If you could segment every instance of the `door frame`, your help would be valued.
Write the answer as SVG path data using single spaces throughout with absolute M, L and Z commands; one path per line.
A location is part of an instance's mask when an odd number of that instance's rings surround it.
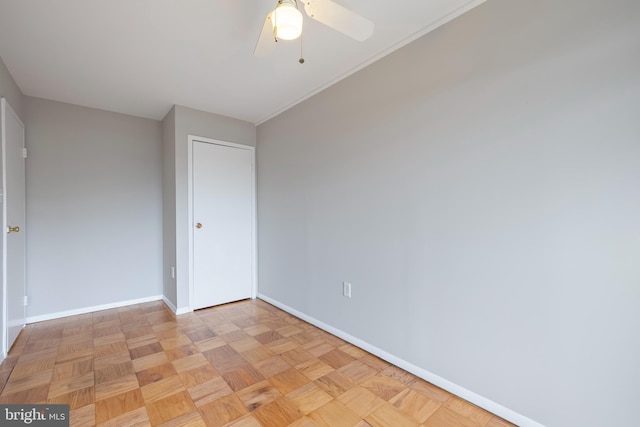
M 256 193 L 255 147 L 247 145 L 240 144 L 192 135 L 188 135 L 187 172 L 188 179 L 187 180 L 188 189 L 187 193 L 189 230 L 188 235 L 188 277 L 189 299 L 189 310 L 193 311 L 195 306 L 194 301 L 194 229 L 195 223 L 193 207 L 193 147 L 195 142 L 212 144 L 251 151 L 252 157 L 252 177 L 251 200 L 252 204 L 251 211 L 252 236 L 251 265 L 251 298 L 255 299 L 258 293 L 257 272 L 257 215 L 256 208 L 257 204 Z
M 8 293 L 7 286 L 7 260 L 8 238 L 7 234 L 8 220 L 8 216 L 6 200 L 7 188 L 7 174 L 6 167 L 7 163 L 6 134 L 7 133 L 5 117 L 11 114 L 22 128 L 22 149 L 25 150 L 25 126 L 23 122 L 5 98 L 1 96 L 0 101 L 0 142 L 1 156 L 0 172 L 2 175 L 1 192 L 0 196 L 2 199 L 2 228 L 0 231 L 2 234 L 2 278 L 2 327 L 1 336 L 2 340 L 1 347 L 0 361 L 4 360 L 10 350 L 8 341 L 9 339 L 8 306 L 7 297 Z M 24 283 L 24 291 L 26 296 L 26 264 L 25 271 L 23 271 Z M 23 306 L 24 314 L 23 328 L 26 322 L 26 306 Z M 26 224 L 22 224 L 23 232 L 26 232 Z M 22 255 L 26 263 L 26 253 Z M 26 211 L 24 220 L 26 221 Z M 26 238 L 25 240 L 25 249 L 26 247 Z

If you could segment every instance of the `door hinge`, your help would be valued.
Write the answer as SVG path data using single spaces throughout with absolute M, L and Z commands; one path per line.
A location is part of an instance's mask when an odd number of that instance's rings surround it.
M 28 304 L 28 296 L 25 295 L 24 298 L 24 305 L 27 306 Z
M 26 159 L 27 157 L 27 148 L 23 148 L 22 150 L 23 158 Z

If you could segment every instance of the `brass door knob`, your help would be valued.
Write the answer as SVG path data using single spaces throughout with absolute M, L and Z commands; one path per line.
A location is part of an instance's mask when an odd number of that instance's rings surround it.
M 13 226 L 15 227 L 8 226 L 7 228 L 7 232 L 10 233 L 14 232 L 17 233 L 20 231 L 20 227 L 18 226 Z
M 196 228 L 200 229 L 201 227 L 202 229 L 202 224 L 198 222 L 197 224 L 196 222 Z

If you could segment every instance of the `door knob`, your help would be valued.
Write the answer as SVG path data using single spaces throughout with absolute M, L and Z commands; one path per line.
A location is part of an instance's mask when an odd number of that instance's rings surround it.
M 17 233 L 20 231 L 20 227 L 18 226 L 13 226 L 15 227 L 8 226 L 7 228 L 7 232 L 10 233 L 14 232 Z
M 197 224 L 196 222 L 196 228 L 200 229 L 201 227 L 202 229 L 202 224 L 198 222 Z

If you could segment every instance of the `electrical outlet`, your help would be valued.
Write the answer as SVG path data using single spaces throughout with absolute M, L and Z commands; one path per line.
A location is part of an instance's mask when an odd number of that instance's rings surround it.
M 352 287 L 351 283 L 347 282 L 343 282 L 343 296 L 348 297 L 346 298 L 351 298 L 351 287 Z

